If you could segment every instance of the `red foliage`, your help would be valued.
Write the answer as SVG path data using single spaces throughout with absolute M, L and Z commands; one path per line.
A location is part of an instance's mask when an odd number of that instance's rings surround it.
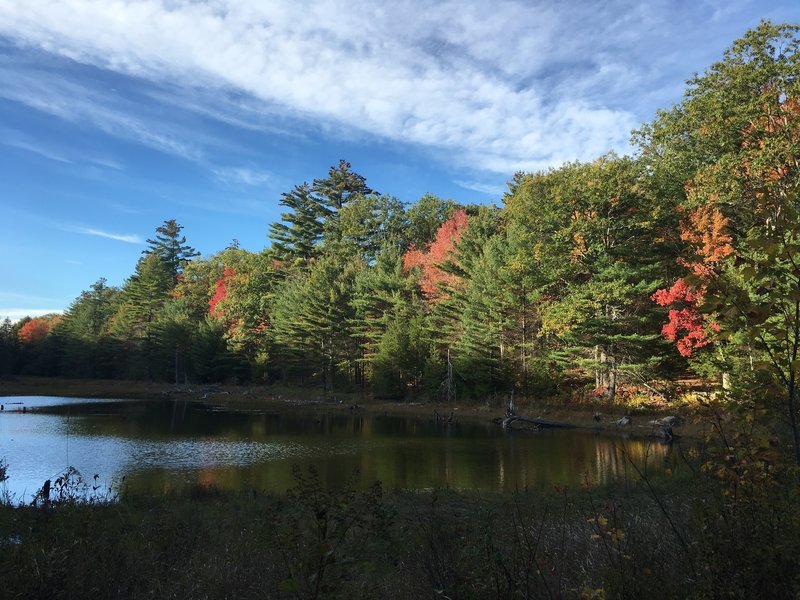
M 219 304 L 227 298 L 228 284 L 229 279 L 236 275 L 235 270 L 229 267 L 225 267 L 221 278 L 217 280 L 214 294 L 209 301 L 209 314 L 213 317 L 223 317 L 224 315 Z
M 668 321 L 662 328 L 662 336 L 675 343 L 681 356 L 690 357 L 695 350 L 708 345 L 711 341 L 708 337 L 709 330 L 719 330 L 719 326 L 701 313 L 699 307 L 706 289 L 707 282 L 715 276 L 715 268 L 719 262 L 733 253 L 732 238 L 728 231 L 728 219 L 714 205 L 704 204 L 689 212 L 688 219 L 681 222 L 681 239 L 689 243 L 694 252 L 695 261 L 681 259 L 677 261 L 706 283 L 693 287 L 689 286 L 684 279 L 678 279 L 669 290 L 659 289 L 652 295 L 652 299 L 661 306 L 670 306 L 674 307 L 668 314 Z M 690 183 L 687 187 L 687 192 L 690 197 L 697 194 L 697 189 Z
M 408 270 L 417 267 L 422 267 L 422 274 L 419 284 L 424 295 L 432 302 L 443 298 L 442 289 L 445 285 L 457 283 L 457 277 L 442 270 L 439 266 L 449 258 L 458 242 L 468 227 L 468 216 L 463 209 L 455 212 L 438 230 L 434 241 L 424 250 L 420 250 L 413 247 L 404 255 L 404 269 Z
M 51 321 L 43 318 L 35 318 L 24 324 L 20 329 L 18 335 L 20 342 L 24 344 L 37 344 L 43 341 L 49 333 L 51 326 Z
M 667 339 L 676 343 L 677 349 L 682 356 L 690 357 L 695 350 L 711 343 L 707 336 L 708 328 L 719 331 L 719 325 L 708 320 L 700 311 L 698 305 L 703 296 L 702 290 L 692 289 L 683 279 L 679 279 L 669 290 L 658 290 L 652 295 L 652 299 L 661 306 L 683 305 L 683 307 L 670 310 L 668 314 L 668 322 L 662 326 L 662 335 Z

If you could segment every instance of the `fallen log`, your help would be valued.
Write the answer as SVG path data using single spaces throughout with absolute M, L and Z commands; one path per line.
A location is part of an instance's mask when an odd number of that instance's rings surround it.
M 568 423 L 537 418 L 528 417 L 520 415 L 509 415 L 493 419 L 493 422 L 502 425 L 504 430 L 513 429 L 512 425 L 516 423 L 522 423 L 535 426 L 531 429 L 548 428 L 575 428 L 575 425 Z

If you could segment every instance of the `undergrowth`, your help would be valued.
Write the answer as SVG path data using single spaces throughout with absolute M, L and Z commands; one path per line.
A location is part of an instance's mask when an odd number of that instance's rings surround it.
M 67 489 L 34 506 L 0 506 L 0 596 L 7 598 L 713 598 L 796 598 L 800 592 L 796 559 L 800 554 L 800 516 L 797 468 L 784 461 L 779 443 L 760 434 L 752 420 L 744 419 L 733 426 L 713 421 L 705 441 L 686 450 L 680 478 L 668 472 L 655 476 L 631 459 L 636 481 L 600 486 L 586 478 L 582 487 L 508 493 L 472 493 L 449 490 L 385 493 L 378 482 L 366 489 L 325 489 L 316 470 L 295 471 L 295 487 L 284 496 L 231 493 L 205 488 L 159 497 L 123 496 L 115 501 L 83 502 L 69 491 L 76 481 L 74 472 L 61 480 Z

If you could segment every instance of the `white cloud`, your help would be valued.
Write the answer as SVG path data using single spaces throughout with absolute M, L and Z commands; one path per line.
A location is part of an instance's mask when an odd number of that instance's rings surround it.
M 211 170 L 219 180 L 226 183 L 237 184 L 242 184 L 250 186 L 259 186 L 274 180 L 274 178 L 271 173 L 254 169 L 242 167 L 215 167 Z
M 508 186 L 497 184 L 492 184 L 472 181 L 456 180 L 454 183 L 463 188 L 480 192 L 496 198 L 503 196 L 508 190 Z
M 93 228 L 75 228 L 73 231 L 80 234 L 95 236 L 109 239 L 134 244 L 143 244 L 144 242 L 140 236 L 133 234 L 117 234 Z
M 125 168 L 118 162 L 112 159 L 104 157 L 99 157 L 84 153 L 72 148 L 67 152 L 57 146 L 59 145 L 46 143 L 42 140 L 35 140 L 25 134 L 9 129 L 0 128 L 0 134 L 4 139 L 0 139 L 0 144 L 33 153 L 56 162 L 73 165 L 83 163 L 93 166 L 121 171 Z
M 682 42 L 702 38 L 718 52 L 713 33 L 700 25 L 705 17 L 723 18 L 743 10 L 733 1 L 722 16 L 714 3 L 676 10 L 672 1 L 660 0 L 644 4 L 634 0 L 612 0 L 606 3 L 498 2 L 444 0 L 383 3 L 360 0 L 305 3 L 251 0 L 175 1 L 7 0 L 0 5 L 0 35 L 81 62 L 158 82 L 168 97 L 189 98 L 188 90 L 209 90 L 232 101 L 207 102 L 202 92 L 185 104 L 189 109 L 240 125 L 282 129 L 282 119 L 299 119 L 322 128 L 340 128 L 427 148 L 449 163 L 505 173 L 537 169 L 575 159 L 591 159 L 612 149 L 625 153 L 630 130 L 651 115 L 662 95 L 674 102 L 674 78 L 686 79 L 699 65 L 682 67 Z M 85 119 L 105 131 L 199 162 L 207 159 L 201 147 L 166 126 L 163 130 L 138 118 L 126 117 L 121 105 L 110 111 L 107 101 L 34 89 L 41 80 L 24 82 L 21 91 L 0 92 L 6 97 L 63 117 Z
M 0 321 L 4 320 L 8 318 L 13 322 L 18 321 L 25 317 L 29 317 L 33 318 L 51 314 L 63 314 L 63 309 L 50 309 L 28 308 L 14 308 L 0 308 Z

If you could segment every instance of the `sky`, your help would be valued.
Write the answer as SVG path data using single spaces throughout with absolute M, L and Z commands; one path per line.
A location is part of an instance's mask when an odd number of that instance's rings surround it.
M 686 80 L 720 60 L 725 49 L 761 20 L 800 22 L 798 1 L 696 0 L 519 1 L 335 0 L 1 0 L 0 15 L 0 319 L 64 311 L 79 294 L 102 276 L 112 285 L 122 285 L 159 225 L 172 218 L 182 225 L 188 242 L 206 257 L 237 241 L 244 248 L 258 252 L 269 245 L 268 226 L 280 218 L 280 196 L 298 184 L 324 176 L 342 158 L 376 190 L 410 203 L 428 193 L 466 203 L 498 203 L 513 173 L 557 167 L 567 161 L 588 161 L 608 152 L 631 153 L 630 132 L 682 99 Z

